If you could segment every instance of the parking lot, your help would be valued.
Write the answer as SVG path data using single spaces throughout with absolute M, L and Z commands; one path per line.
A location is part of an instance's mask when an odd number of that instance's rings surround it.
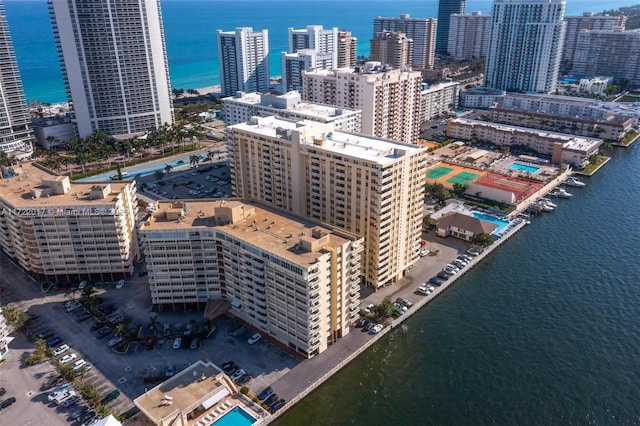
M 144 335 L 123 347 L 127 352 L 123 354 L 117 353 L 107 344 L 113 333 L 97 338 L 98 329 L 90 330 L 97 325 L 95 315 L 78 322 L 84 311 L 82 307 L 68 312 L 63 303 L 70 300 L 61 292 L 41 292 L 39 284 L 34 282 L 2 256 L 2 305 L 7 303 L 37 317 L 29 329 L 33 335 L 50 331 L 70 348 L 57 359 L 67 354 L 76 354 L 73 363 L 83 358 L 91 368 L 82 378 L 84 382 L 94 384 L 103 396 L 116 388 L 122 393 L 107 406 L 116 414 L 122 414 L 133 408 L 132 400 L 160 382 L 171 366 L 175 374 L 198 360 L 211 361 L 220 366 L 231 360 L 248 374 L 240 380 L 256 392 L 283 375 L 297 364 L 296 360 L 262 339 L 251 345 L 247 342 L 252 333 L 242 328 L 232 336 L 228 333 L 236 326 L 229 317 L 220 317 L 211 324 L 216 329 L 192 349 L 190 344 L 193 334 L 210 330 L 199 312 L 154 312 L 150 303 L 148 285 L 145 278 L 136 276 L 118 290 L 113 283 L 97 287 L 97 296 L 101 298 L 101 306 L 111 305 L 117 309 L 107 315 L 111 318 L 126 317 L 132 329 L 142 325 Z M 78 407 L 61 408 L 50 405 L 46 397 L 49 390 L 44 389 L 44 383 L 56 374 L 54 368 L 47 362 L 28 367 L 24 367 L 24 359 L 33 349 L 33 344 L 21 336 L 12 343 L 8 361 L 2 365 L 2 386 L 16 389 L 17 403 L 8 410 L 17 413 L 19 421 L 6 424 L 68 424 L 74 421 L 67 416 Z M 148 346 L 150 317 L 155 317 L 156 331 L 152 347 Z M 183 343 L 179 349 L 172 348 L 176 337 L 180 337 Z M 192 326 L 192 335 L 184 335 L 188 324 Z M 170 327 L 169 335 L 165 336 L 165 323 Z M 38 421 L 49 416 L 58 420 Z M 144 378 L 153 376 L 156 380 L 145 382 Z M 19 382 L 24 388 L 15 388 Z M 98 317 L 104 323 L 106 317 Z

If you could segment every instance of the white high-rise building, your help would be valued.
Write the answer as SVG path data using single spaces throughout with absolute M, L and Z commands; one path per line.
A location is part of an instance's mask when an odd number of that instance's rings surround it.
M 565 24 L 563 20 L 566 0 L 494 0 L 492 11 L 490 39 L 487 55 L 485 78 L 485 86 L 495 89 L 533 93 L 548 93 L 555 90 L 564 39 Z
M 306 49 L 313 49 L 319 54 L 331 54 L 331 64 L 325 69 L 330 69 L 336 67 L 338 55 L 338 30 L 336 27 L 329 29 L 325 29 L 320 25 L 310 25 L 303 29 L 298 29 L 288 28 L 288 41 L 289 53 L 294 53 Z
M 460 60 L 467 60 L 487 57 L 487 52 L 489 39 L 491 20 L 491 15 L 483 15 L 477 11 L 470 14 L 454 14 L 450 16 L 449 22 L 448 51 L 449 55 L 455 59 Z
M 362 126 L 361 130 L 363 134 L 412 143 L 418 140 L 420 123 L 422 74 L 410 69 L 390 69 L 377 62 L 371 61 L 361 67 L 332 70 L 316 70 L 303 73 L 303 99 L 310 102 L 348 107 L 362 110 Z
M 584 30 L 578 36 L 574 59 L 573 70 L 576 75 L 591 77 L 602 75 L 610 76 L 617 80 L 628 80 L 632 86 L 640 86 L 640 29 L 625 31 L 618 29 L 614 31 Z
M 78 135 L 84 137 L 98 129 L 110 135 L 123 135 L 140 134 L 167 124 L 173 124 L 173 113 L 163 27 L 159 0 L 105 0 L 98 2 L 75 0 L 48 0 L 49 9 L 65 87 Z
M 615 16 L 605 15 L 596 15 L 592 12 L 584 12 L 582 16 L 565 16 L 564 20 L 567 22 L 564 44 L 562 55 L 561 68 L 564 73 L 572 73 L 574 58 L 576 54 L 578 38 L 579 34 L 585 30 L 609 31 L 618 30 L 624 30 L 627 17 L 624 15 Z
M 270 83 L 269 66 L 269 51 L 268 30 L 255 31 L 250 27 L 239 27 L 232 31 L 217 30 L 217 40 L 220 82 L 221 86 L 221 92 L 223 96 L 232 96 L 236 91 L 251 92 L 265 92 L 269 90 Z
M 3 2 L 0 2 L 0 149 L 9 157 L 14 157 L 18 159 L 23 159 L 31 156 L 33 149 L 32 143 L 33 133 L 29 127 L 30 119 L 19 73 L 12 41 L 10 34 Z
M 398 18 L 392 17 L 384 17 L 376 16 L 374 19 L 373 32 L 374 34 L 385 31 L 404 32 L 408 38 L 413 41 L 412 47 L 413 51 L 411 64 L 414 68 L 423 69 L 432 69 L 435 59 L 436 19 L 430 18 L 412 18 L 407 14 L 402 14 Z
M 302 91 L 302 72 L 317 69 L 331 69 L 333 62 L 333 53 L 320 53 L 313 49 L 301 49 L 294 53 L 289 53 L 281 52 L 281 64 L 282 92 L 297 91 Z
M 336 130 L 334 124 L 309 121 L 291 121 L 272 117 L 253 117 L 249 122 L 228 126 L 229 152 L 234 195 L 264 203 L 320 223 L 326 223 L 364 237 L 365 249 L 362 255 L 364 281 L 375 288 L 395 282 L 403 277 L 408 269 L 417 259 L 422 230 L 423 190 L 426 148 L 390 140 Z M 269 224 L 258 221 L 257 226 L 263 228 Z

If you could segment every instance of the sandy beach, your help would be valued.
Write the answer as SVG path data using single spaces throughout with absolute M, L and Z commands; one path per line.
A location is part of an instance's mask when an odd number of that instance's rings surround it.
M 200 95 L 205 95 L 213 93 L 220 93 L 221 91 L 221 87 L 220 85 L 216 85 L 214 86 L 208 86 L 203 88 L 199 88 L 195 89 L 199 94 Z

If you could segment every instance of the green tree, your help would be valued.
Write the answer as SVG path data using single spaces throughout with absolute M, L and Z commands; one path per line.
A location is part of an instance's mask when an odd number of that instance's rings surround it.
M 483 246 L 481 247 L 486 247 L 494 243 L 493 239 L 490 234 L 486 233 L 480 233 L 475 235 L 474 236 L 471 241 L 473 244 Z
M 94 407 L 98 406 L 103 396 L 99 392 L 97 388 L 93 385 L 89 383 L 80 383 L 77 388 L 80 393 L 82 397 L 87 403 L 89 406 Z
M 388 318 L 392 316 L 393 312 L 393 303 L 389 297 L 385 297 L 382 302 L 378 305 L 375 308 L 377 316 L 383 318 Z
M 149 317 L 149 321 L 148 328 L 150 332 L 155 333 L 157 329 L 158 321 L 158 316 L 156 315 Z
M 173 168 L 174 167 L 169 164 L 165 164 L 165 168 L 164 169 L 165 173 L 170 173 Z
M 213 160 L 215 156 L 215 155 L 212 151 L 208 151 L 206 156 L 206 160 L 210 162 L 210 164 Z
M 197 165 L 200 161 L 201 160 L 199 155 L 191 155 L 190 158 L 190 162 L 191 166 L 193 166 Z
M 2 306 L 2 313 L 8 323 L 14 326 L 16 330 L 23 330 L 26 326 L 29 320 L 29 315 L 21 311 L 16 308 L 8 306 Z
M 459 183 L 454 183 L 453 186 L 453 192 L 458 196 L 460 196 L 466 191 L 467 187 L 465 184 Z
M 99 418 L 103 418 L 107 416 L 111 413 L 108 407 L 104 405 L 100 405 L 96 410 L 96 414 L 97 414 Z

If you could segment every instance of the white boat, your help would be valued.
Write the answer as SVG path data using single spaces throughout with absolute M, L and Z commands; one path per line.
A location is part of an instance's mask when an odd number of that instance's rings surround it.
M 553 195 L 559 198 L 571 198 L 572 196 L 572 194 L 568 192 L 564 189 L 563 188 L 559 188 L 551 195 Z
M 585 183 L 581 181 L 574 177 L 570 177 L 566 179 L 564 183 L 567 185 L 575 187 L 584 187 L 585 185 Z
M 543 198 L 545 197 L 541 198 L 540 197 L 540 202 L 544 205 L 554 208 L 558 207 L 557 206 L 557 205 L 547 198 Z
M 550 212 L 555 210 L 555 207 L 552 206 L 547 204 L 543 204 L 542 207 L 542 211 Z

